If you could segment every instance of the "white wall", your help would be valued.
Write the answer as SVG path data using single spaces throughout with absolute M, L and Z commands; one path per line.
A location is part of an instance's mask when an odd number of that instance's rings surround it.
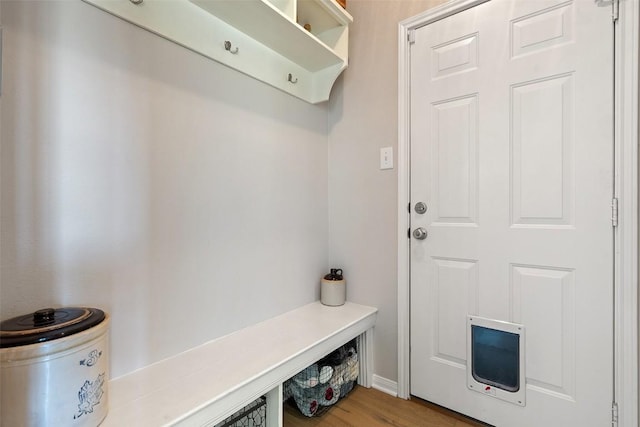
M 329 190 L 330 264 L 343 268 L 348 284 L 348 298 L 366 304 L 378 307 L 379 312 L 375 333 L 375 373 L 387 379 L 397 381 L 397 163 L 393 170 L 379 170 L 379 148 L 392 146 L 397 156 L 398 67 L 397 36 L 398 22 L 444 2 L 440 0 L 348 0 L 347 7 L 355 20 L 350 30 L 350 52 L 349 67 L 334 88 L 329 108 Z
M 397 146 L 397 23 L 442 1 L 438 0 L 349 0 L 348 9 L 355 20 L 350 32 L 350 66 L 336 84 L 329 105 L 310 105 L 133 26 L 80 1 L 41 2 L 1 1 L 4 32 L 3 88 L 0 99 L 1 213 L 0 318 L 4 319 L 46 306 L 84 305 L 103 308 L 112 315 L 112 375 L 116 376 L 318 297 L 318 279 L 330 265 L 345 268 L 350 300 L 380 307 L 376 331 L 375 374 L 397 380 L 396 222 L 397 170 L 379 171 L 379 147 Z
M 116 376 L 260 320 L 317 299 L 319 279 L 327 267 L 327 106 L 312 106 L 149 33 L 80 1 L 1 1 L 4 44 L 1 108 L 1 232 L 0 318 L 5 319 L 47 306 L 81 305 L 102 308 L 112 315 L 112 377 Z

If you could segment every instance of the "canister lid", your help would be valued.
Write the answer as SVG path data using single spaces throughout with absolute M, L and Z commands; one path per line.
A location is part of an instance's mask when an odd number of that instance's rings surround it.
M 0 322 L 0 348 L 12 347 L 40 343 L 61 338 L 81 332 L 101 323 L 105 319 L 105 314 L 101 309 L 78 307 L 71 307 L 58 309 L 48 308 L 42 309 L 30 314 L 20 316 Z
M 324 276 L 325 281 L 326 280 L 335 281 L 339 281 L 343 280 L 343 270 L 341 269 L 336 269 L 332 268 L 331 270 L 330 268 L 330 273 Z

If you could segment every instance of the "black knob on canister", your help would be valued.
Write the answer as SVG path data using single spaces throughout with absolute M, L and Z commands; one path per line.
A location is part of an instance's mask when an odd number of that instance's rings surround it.
M 49 323 L 54 322 L 55 313 L 55 309 L 51 308 L 41 309 L 34 312 L 33 316 L 33 320 L 35 325 L 40 325 Z

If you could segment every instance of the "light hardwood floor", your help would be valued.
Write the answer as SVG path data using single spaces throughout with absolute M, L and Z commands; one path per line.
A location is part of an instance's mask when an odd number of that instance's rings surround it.
M 372 427 L 385 426 L 408 427 L 484 427 L 485 425 L 439 407 L 415 398 L 410 401 L 399 399 L 374 389 L 368 389 L 357 386 L 350 394 L 329 409 L 326 413 L 319 417 L 308 418 L 300 414 L 296 407 L 286 403 L 284 409 L 284 427 L 311 427 L 315 426 L 328 427 Z

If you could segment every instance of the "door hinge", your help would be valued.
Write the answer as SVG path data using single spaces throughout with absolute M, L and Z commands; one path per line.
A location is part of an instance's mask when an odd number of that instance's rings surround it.
M 617 227 L 618 225 L 618 198 L 614 198 L 613 197 L 611 206 L 612 210 L 612 214 L 611 218 L 613 227 Z
M 414 44 L 415 42 L 415 31 L 416 30 L 412 29 L 408 31 L 408 36 L 407 34 L 409 44 Z
M 615 427 L 618 425 L 618 419 L 619 413 L 618 406 L 617 402 L 612 402 L 612 426 Z
M 612 20 L 614 24 L 618 21 L 619 17 L 619 0 L 612 0 Z

